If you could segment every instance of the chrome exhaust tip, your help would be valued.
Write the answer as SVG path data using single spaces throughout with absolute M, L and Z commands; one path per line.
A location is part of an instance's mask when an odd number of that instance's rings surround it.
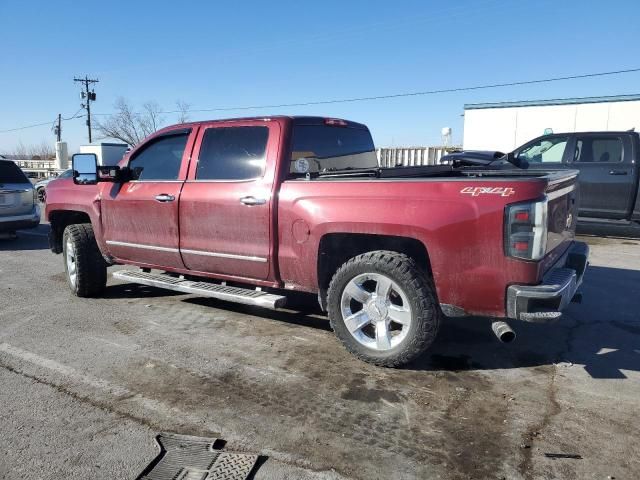
M 511 328 L 506 322 L 502 321 L 494 321 L 491 326 L 494 333 L 499 340 L 503 343 L 509 343 L 515 340 L 516 336 L 515 332 Z

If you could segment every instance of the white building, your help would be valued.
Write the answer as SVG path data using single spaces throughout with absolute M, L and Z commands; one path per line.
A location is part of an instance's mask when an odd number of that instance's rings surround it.
M 81 145 L 79 149 L 79 153 L 91 153 L 95 154 L 99 165 L 108 166 L 117 165 L 118 163 L 123 157 L 129 147 L 123 143 L 109 143 L 101 142 L 103 143 L 98 143 L 86 145 Z
M 475 104 L 465 104 L 464 109 L 464 126 L 463 149 L 468 150 L 494 150 L 508 152 L 534 138 L 550 132 L 554 133 L 588 131 L 622 131 L 634 128 L 640 132 L 640 95 L 621 95 L 619 96 L 576 98 L 549 100 Z

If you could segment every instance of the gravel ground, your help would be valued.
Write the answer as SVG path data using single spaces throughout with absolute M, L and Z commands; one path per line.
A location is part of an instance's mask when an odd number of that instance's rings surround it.
M 46 224 L 36 230 L 19 234 L 17 239 L 0 241 L 0 453 L 0 479 L 36 479 L 135 478 L 157 453 L 153 437 L 162 431 L 224 438 L 227 450 L 261 454 L 263 463 L 254 478 L 295 479 L 565 478 L 572 479 L 640 478 L 638 406 L 640 386 L 640 242 L 632 237 L 582 237 L 592 245 L 591 266 L 583 288 L 584 303 L 571 305 L 562 321 L 552 326 L 513 324 L 519 338 L 509 346 L 497 343 L 486 318 L 448 319 L 435 345 L 421 360 L 402 370 L 379 369 L 357 361 L 342 348 L 309 297 L 295 298 L 290 310 L 274 312 L 109 280 L 106 294 L 100 299 L 73 298 L 66 285 L 61 258 L 46 250 Z M 549 459 L 544 453 L 578 455 L 582 458 Z

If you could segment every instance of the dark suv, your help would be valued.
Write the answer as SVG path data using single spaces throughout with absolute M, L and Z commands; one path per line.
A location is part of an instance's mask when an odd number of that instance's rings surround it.
M 640 159 L 640 137 L 637 132 L 627 131 L 623 132 L 576 132 L 544 135 L 528 142 L 508 154 L 490 151 L 484 152 L 476 151 L 460 152 L 442 157 L 443 162 L 457 164 L 496 164 L 510 162 L 519 168 L 528 169 L 542 169 L 546 171 L 558 169 L 574 169 L 579 170 L 580 205 L 579 216 L 586 220 L 602 220 L 624 222 L 640 222 L 639 168 L 638 163 Z

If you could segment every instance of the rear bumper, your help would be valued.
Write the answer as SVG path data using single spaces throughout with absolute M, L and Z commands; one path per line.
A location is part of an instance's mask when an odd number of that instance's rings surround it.
M 541 284 L 533 286 L 525 285 L 510 285 L 507 290 L 507 317 L 524 321 L 542 323 L 552 321 L 560 317 L 563 309 L 571 302 L 583 279 L 588 262 L 589 246 L 584 242 L 574 242 L 560 262 L 545 275 Z
M 0 216 L 0 232 L 11 232 L 20 229 L 34 228 L 38 226 L 40 222 L 40 210 L 36 207 L 32 213 L 28 215 L 12 216 L 5 216 L 7 217 Z

